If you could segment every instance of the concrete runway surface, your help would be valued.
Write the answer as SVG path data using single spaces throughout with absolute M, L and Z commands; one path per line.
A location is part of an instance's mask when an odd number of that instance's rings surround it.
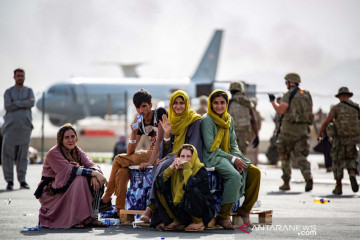
M 160 232 L 145 227 L 134 229 L 129 226 L 112 226 L 108 228 L 64 229 L 50 229 L 42 228 L 38 231 L 22 231 L 23 226 L 32 227 L 38 224 L 38 212 L 40 204 L 33 194 L 41 177 L 42 165 L 29 165 L 26 178 L 31 190 L 19 190 L 19 183 L 15 180 L 13 191 L 6 191 L 6 183 L 3 179 L 3 172 L 0 170 L 0 210 L 1 214 L 0 221 L 0 239 L 50 239 L 54 240 L 73 239 L 146 239 L 199 239 L 214 240 L 237 239 L 360 239 L 360 194 L 352 192 L 347 172 L 344 173 L 343 196 L 336 196 L 331 193 L 335 184 L 332 173 L 326 173 L 325 169 L 317 167 L 318 159 L 310 155 L 309 159 L 312 164 L 312 171 L 314 178 L 314 189 L 310 192 L 304 193 L 305 184 L 299 169 L 293 169 L 292 173 L 291 190 L 286 192 L 279 191 L 278 187 L 282 184 L 281 175 L 281 169 L 275 166 L 267 165 L 258 165 L 262 172 L 262 177 L 259 198 L 261 205 L 260 209 L 273 209 L 273 224 L 251 229 L 242 229 L 250 233 L 237 229 L 233 231 L 219 230 L 208 230 L 192 233 L 178 231 L 174 232 Z M 100 164 L 106 177 L 110 176 L 111 164 Z M 330 198 L 330 203 L 324 204 L 313 203 L 316 197 Z M 251 215 L 251 220 L 257 222 L 257 215 Z M 356 178 L 360 183 L 360 176 Z

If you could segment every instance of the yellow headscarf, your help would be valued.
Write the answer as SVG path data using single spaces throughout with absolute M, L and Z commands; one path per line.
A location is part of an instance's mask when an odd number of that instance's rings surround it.
M 187 130 L 188 126 L 197 120 L 202 118 L 201 116 L 191 109 L 189 109 L 190 105 L 190 101 L 187 93 L 181 90 L 178 90 L 172 94 L 169 103 L 169 121 L 171 124 L 171 132 L 175 137 L 172 152 L 168 154 L 171 155 L 177 152 L 185 142 L 185 137 Z M 185 107 L 184 111 L 180 114 L 176 114 L 173 108 L 174 101 L 177 97 L 181 97 L 184 99 Z
M 227 106 L 225 110 L 226 111 L 222 114 L 221 118 L 213 111 L 212 106 L 211 100 L 210 100 L 212 95 L 217 92 L 223 92 L 227 95 L 226 91 L 220 90 L 214 90 L 210 95 L 208 99 L 208 109 L 207 114 L 211 116 L 215 123 L 219 128 L 218 132 L 217 133 L 211 146 L 210 151 L 211 152 L 215 151 L 219 147 L 224 151 L 228 153 L 232 152 L 231 151 L 230 144 L 230 138 L 229 129 L 231 122 L 231 118 L 230 114 L 227 113 Z
M 189 144 L 182 145 L 188 147 L 184 149 L 192 148 L 193 152 L 192 157 L 190 161 L 191 167 L 191 174 L 184 174 L 183 170 L 175 170 L 174 174 L 171 179 L 171 188 L 173 200 L 174 205 L 176 206 L 181 200 L 184 194 L 184 190 L 183 187 L 187 182 L 191 175 L 195 176 L 200 169 L 200 168 L 204 166 L 204 164 L 200 162 L 196 148 L 193 145 Z

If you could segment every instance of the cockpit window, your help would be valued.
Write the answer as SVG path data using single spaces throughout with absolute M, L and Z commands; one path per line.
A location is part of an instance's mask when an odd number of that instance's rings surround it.
M 66 95 L 70 95 L 69 89 L 67 87 L 63 86 L 52 86 L 48 91 L 49 94 L 55 95 L 59 95 L 63 96 Z

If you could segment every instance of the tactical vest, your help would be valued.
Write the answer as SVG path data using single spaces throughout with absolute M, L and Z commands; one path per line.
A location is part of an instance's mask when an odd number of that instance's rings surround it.
M 336 135 L 340 137 L 356 136 L 360 136 L 360 121 L 358 118 L 358 112 L 355 108 L 348 105 L 344 103 L 340 103 L 338 109 L 339 110 L 338 115 L 334 123 L 336 131 Z
M 303 123 L 312 124 L 314 120 L 314 116 L 312 112 L 312 101 L 311 96 L 309 92 L 305 90 L 298 90 L 298 91 L 294 96 L 290 104 L 289 109 L 289 110 L 286 115 L 290 123 Z
M 234 128 L 239 127 L 243 127 L 252 125 L 251 124 L 251 116 L 248 108 L 234 101 L 231 102 L 228 112 L 232 116 L 234 123 Z

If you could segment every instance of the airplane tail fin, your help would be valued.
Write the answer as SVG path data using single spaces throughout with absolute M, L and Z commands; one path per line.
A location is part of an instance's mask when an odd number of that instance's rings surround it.
M 191 79 L 194 82 L 207 82 L 211 81 L 212 82 L 215 80 L 220 50 L 222 36 L 223 30 L 216 30 L 208 47 L 199 65 Z

